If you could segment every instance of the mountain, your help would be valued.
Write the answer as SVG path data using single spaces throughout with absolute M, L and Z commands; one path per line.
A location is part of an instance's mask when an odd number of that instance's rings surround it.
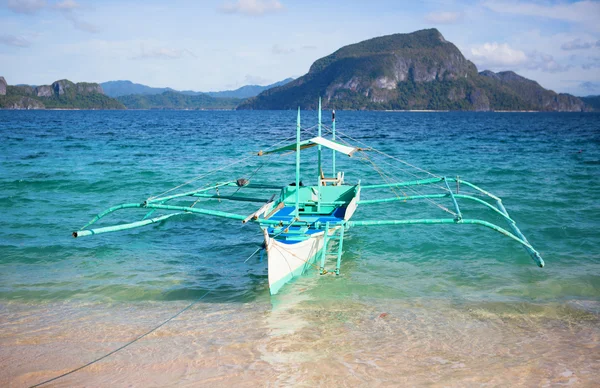
M 165 92 L 179 92 L 186 95 L 198 95 L 205 94 L 217 98 L 239 98 L 243 99 L 255 96 L 267 89 L 274 87 L 283 85 L 293 80 L 293 78 L 289 78 L 284 80 L 267 86 L 251 85 L 247 85 L 234 90 L 211 92 L 206 93 L 188 90 L 182 91 L 178 91 L 171 88 L 157 88 L 131 82 L 132 81 L 109 81 L 100 84 L 103 89 L 105 94 L 111 97 L 117 97 L 136 94 L 145 95 L 154 95 L 161 94 Z
M 160 94 L 166 91 L 175 91 L 170 88 L 157 88 L 135 83 L 127 80 L 119 80 L 117 81 L 112 81 L 104 82 L 100 84 L 105 94 L 111 97 L 117 97 L 127 95 L 136 94 L 147 95 Z
M 585 103 L 580 99 L 574 96 L 567 94 L 558 94 L 553 91 L 545 89 L 535 81 L 523 77 L 511 71 L 507 71 L 496 73 L 486 70 L 478 74 L 484 77 L 490 78 L 511 90 L 523 99 L 536 110 L 549 111 L 581 111 L 585 109 Z
M 226 109 L 230 110 L 235 108 L 241 101 L 240 99 L 228 98 L 215 98 L 205 94 L 191 95 L 186 95 L 178 92 L 170 91 L 166 91 L 160 94 L 145 95 L 139 94 L 116 97 L 118 100 L 129 109 L 190 109 L 194 110 L 207 109 Z
M 253 97 L 259 94 L 264 91 L 275 87 L 282 86 L 294 80 L 293 78 L 289 78 L 266 86 L 254 85 L 247 85 L 234 90 L 221 91 L 217 92 L 207 92 L 207 94 L 213 97 L 222 98 L 226 97 L 229 98 L 239 98 L 243 99 Z
M 594 96 L 580 97 L 581 100 L 589 107 L 595 111 L 600 111 L 600 95 L 596 96 Z
M 466 59 L 454 44 L 445 40 L 437 29 L 428 29 L 406 34 L 397 34 L 379 37 L 343 47 L 331 54 L 314 62 L 306 75 L 284 85 L 267 90 L 241 103 L 238 109 L 294 109 L 299 106 L 310 109 L 316 108 L 318 97 L 323 97 L 325 108 L 383 110 L 387 109 L 404 110 L 474 110 L 478 111 L 499 110 L 544 110 L 581 111 L 587 108 L 578 97 L 548 91 L 535 82 L 511 72 L 494 73 L 489 71 L 479 73 L 475 65 Z
M 0 77 L 0 108 L 9 109 L 126 109 L 121 103 L 103 94 L 102 86 L 96 83 L 74 83 L 68 80 L 60 80 L 55 82 L 50 85 L 43 85 L 34 87 L 27 85 L 11 86 L 7 84 L 3 77 Z

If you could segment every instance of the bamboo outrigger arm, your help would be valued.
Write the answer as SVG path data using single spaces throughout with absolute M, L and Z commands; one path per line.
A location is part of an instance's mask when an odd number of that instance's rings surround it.
M 428 194 L 388 198 L 372 200 L 365 200 L 359 201 L 359 204 L 372 204 L 396 201 L 402 201 L 422 199 L 428 199 L 451 198 L 456 211 L 456 217 L 453 219 L 431 219 L 397 220 L 349 221 L 348 226 L 393 225 L 420 224 L 475 224 L 484 226 L 496 231 L 520 243 L 539 267 L 544 267 L 545 263 L 541 256 L 532 246 L 517 226 L 515 221 L 509 215 L 502 203 L 500 198 L 469 182 L 456 178 L 439 177 L 412 181 L 387 184 L 373 185 L 362 186 L 362 189 L 370 189 L 392 187 L 404 187 L 433 184 L 443 182 L 447 190 L 445 194 Z M 486 221 L 475 219 L 463 219 L 456 198 L 473 201 L 483 205 L 505 218 L 509 226 L 513 233 L 496 225 Z M 458 193 L 458 185 L 463 184 L 494 200 L 497 206 L 495 206 L 479 198 L 473 196 Z M 457 193 L 453 193 L 447 182 L 457 182 Z
M 198 214 L 244 221 L 248 217 L 243 215 L 221 211 L 191 207 L 149 203 L 144 202 L 140 204 L 133 203 L 118 205 L 110 208 L 94 217 L 89 223 L 79 230 L 72 233 L 73 237 L 80 237 L 111 232 L 126 230 L 145 226 L 154 223 L 158 223 L 176 215 L 189 214 L 193 213 Z M 154 210 L 171 210 L 177 212 L 150 219 L 146 219 L 130 223 L 116 225 L 92 229 L 85 229 L 105 216 L 118 210 L 127 208 L 140 208 Z M 276 225 L 280 225 L 281 221 L 261 219 L 260 224 Z M 296 221 L 294 225 L 305 225 L 308 223 L 301 221 Z M 259 222 L 255 219 L 251 219 L 246 222 Z
M 450 218 L 446 219 L 421 219 L 399 220 L 377 220 L 355 221 L 348 221 L 347 223 L 349 227 L 360 226 L 369 226 L 400 225 L 423 224 L 473 224 L 485 226 L 502 234 L 520 243 L 527 250 L 534 261 L 540 267 L 544 267 L 544 261 L 538 253 L 521 234 L 522 238 L 518 237 L 506 230 L 496 225 L 486 221 L 475 219 L 463 219 L 460 221 Z

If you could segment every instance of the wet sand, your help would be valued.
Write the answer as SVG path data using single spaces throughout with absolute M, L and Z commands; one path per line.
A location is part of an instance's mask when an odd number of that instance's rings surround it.
M 541 305 L 518 303 L 453 303 L 447 300 L 398 300 L 324 301 L 301 294 L 281 298 L 273 304 L 269 298 L 251 303 L 200 303 L 153 333 L 119 352 L 88 367 L 47 385 L 57 387 L 88 386 L 312 386 L 432 386 L 436 387 L 495 386 L 596 386 L 600 372 L 600 305 L 595 301 L 578 301 Z M 186 306 L 189 302 L 166 302 L 106 305 L 66 302 L 45 304 L 4 304 L 0 306 L 0 385 L 10 387 L 30 386 L 74 369 L 115 349 L 152 328 Z

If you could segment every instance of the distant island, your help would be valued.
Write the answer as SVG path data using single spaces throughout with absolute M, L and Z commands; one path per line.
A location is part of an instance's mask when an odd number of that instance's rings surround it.
M 230 90 L 211 92 L 200 92 L 188 90 L 178 91 L 171 88 L 158 88 L 132 82 L 127 80 L 111 81 L 104 82 L 100 84 L 105 94 L 111 97 L 115 98 L 128 95 L 152 95 L 161 94 L 165 92 L 174 92 L 186 95 L 206 95 L 217 98 L 229 98 L 244 99 L 255 96 L 266 90 L 274 87 L 281 86 L 294 80 L 292 77 L 266 86 L 254 85 L 246 85 L 234 90 Z
M 368 110 L 455 110 L 478 111 L 507 110 L 530 111 L 584 111 L 593 109 L 579 98 L 568 94 L 559 94 L 543 88 L 536 82 L 522 77 L 511 71 L 496 73 L 487 70 L 479 72 L 474 64 L 465 58 L 455 45 L 447 41 L 437 29 L 427 29 L 407 34 L 397 34 L 379 37 L 343 47 L 331 54 L 314 62 L 307 74 L 283 86 L 270 89 L 241 103 L 237 109 L 293 109 L 298 106 L 315 109 L 318 96 L 322 96 L 325 108 Z
M 371 39 L 343 47 L 331 54 L 314 62 L 306 74 L 296 79 L 289 78 L 267 86 L 247 85 L 237 89 L 217 92 L 178 91 L 170 88 L 155 88 L 129 81 L 111 81 L 103 83 L 74 83 L 67 80 L 56 81 L 50 85 L 35 86 L 21 85 L 11 86 L 0 76 L 0 109 L 198 109 L 280 110 L 301 108 L 314 110 L 319 97 L 323 97 L 323 107 L 328 109 L 375 110 L 449 110 L 472 111 L 554 111 L 567 112 L 600 111 L 600 96 L 577 97 L 545 89 L 536 82 L 521 76 L 512 71 L 494 72 L 487 70 L 479 72 L 475 65 L 464 57 L 455 45 L 447 41 L 437 29 L 427 29 L 406 34 L 395 34 Z
M 68 80 L 60 80 L 48 85 L 34 86 L 24 85 L 13 86 L 8 85 L 4 77 L 0 77 L 0 108 L 9 109 L 126 109 L 124 105 L 118 101 L 105 95 L 100 86 L 96 83 L 74 83 Z

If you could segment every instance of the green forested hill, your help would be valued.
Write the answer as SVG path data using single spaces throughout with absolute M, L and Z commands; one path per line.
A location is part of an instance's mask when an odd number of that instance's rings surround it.
M 557 93 L 543 88 L 535 82 L 519 76 L 512 72 L 493 73 L 487 70 L 479 74 L 476 66 L 465 58 L 455 45 L 445 40 L 437 29 L 427 29 L 408 34 L 397 34 L 375 38 L 343 47 L 330 55 L 315 61 L 307 74 L 283 86 L 271 89 L 241 103 L 237 109 L 293 109 L 299 106 L 310 109 L 316 107 L 318 97 L 323 97 L 324 107 L 341 109 L 446 110 L 475 110 L 480 111 L 499 110 L 581 111 L 586 109 L 585 104 L 576 97 Z
M 129 109 L 190 109 L 194 110 L 203 109 L 235 109 L 242 99 L 230 98 L 214 98 L 205 94 L 193 95 L 187 95 L 177 92 L 168 91 L 161 94 L 149 95 L 135 95 L 121 96 L 116 98 Z
M 96 83 L 76 83 L 66 80 L 59 80 L 50 85 L 43 85 L 35 87 L 27 86 L 15 86 L 5 85 L 5 95 L 0 95 L 0 108 L 9 109 L 124 109 L 125 107 L 118 101 L 103 94 L 102 88 Z
M 586 105 L 595 111 L 600 111 L 600 96 L 589 96 L 585 97 L 580 97 L 580 99 L 586 103 Z

